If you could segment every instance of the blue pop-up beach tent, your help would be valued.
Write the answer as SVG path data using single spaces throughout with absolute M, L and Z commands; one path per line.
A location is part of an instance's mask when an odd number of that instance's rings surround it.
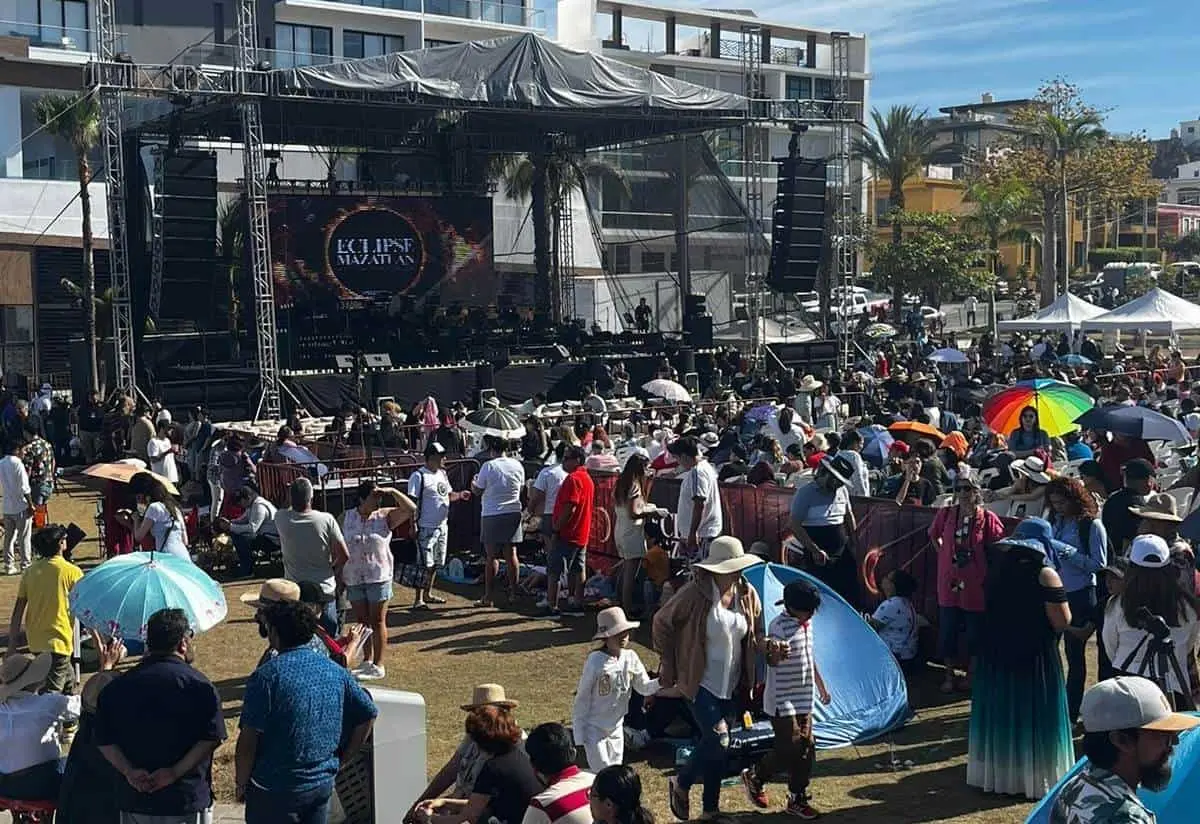
M 1168 786 L 1158 793 L 1141 788 L 1137 795 L 1156 816 L 1159 824 L 1181 824 L 1197 821 L 1197 810 L 1200 806 L 1200 727 L 1182 734 L 1171 760 L 1172 777 Z M 1025 824 L 1049 824 L 1052 807 L 1064 783 L 1081 770 L 1087 762 L 1084 757 L 1072 769 L 1038 804 L 1027 819 Z
M 744 575 L 756 589 L 763 604 L 766 625 L 783 609 L 775 603 L 782 598 L 783 587 L 792 580 L 802 579 L 818 589 L 823 603 L 813 618 L 814 659 L 832 696 L 831 705 L 814 704 L 814 731 L 818 748 L 834 748 L 872 740 L 902 726 L 911 714 L 903 673 L 886 645 L 853 607 L 822 582 L 799 570 L 780 564 L 765 564 L 747 569 Z

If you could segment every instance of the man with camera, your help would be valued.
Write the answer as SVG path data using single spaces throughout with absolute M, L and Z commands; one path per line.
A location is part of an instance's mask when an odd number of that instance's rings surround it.
M 1180 733 L 1200 724 L 1200 718 L 1172 712 L 1165 695 L 1152 681 L 1136 676 L 1121 676 L 1095 684 L 1083 697 L 1081 712 L 1085 732 L 1081 748 L 1089 761 L 1086 766 L 1064 784 L 1055 800 L 1050 817 L 1051 824 L 1153 824 L 1157 820 L 1136 795 L 1140 784 L 1153 791 L 1164 790 L 1171 778 L 1170 758 Z

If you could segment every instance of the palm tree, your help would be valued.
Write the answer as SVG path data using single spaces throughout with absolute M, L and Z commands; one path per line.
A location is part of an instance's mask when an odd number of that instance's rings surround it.
M 488 177 L 500 183 L 504 195 L 511 200 L 531 201 L 530 218 L 534 224 L 535 268 L 540 283 L 550 282 L 552 291 L 549 302 L 554 309 L 552 313 L 556 321 L 563 321 L 572 308 L 561 305 L 562 286 L 557 255 L 551 260 L 551 245 L 557 250 L 560 244 L 573 242 L 573 238 L 562 238 L 559 204 L 569 204 L 575 190 L 584 191 L 589 177 L 607 178 L 616 182 L 628 193 L 627 183 L 617 170 L 608 164 L 575 152 L 559 150 L 532 157 L 526 154 L 493 156 L 489 162 Z
M 240 311 L 241 279 L 245 270 L 244 259 L 246 252 L 245 242 L 248 219 L 245 198 L 240 196 L 222 202 L 218 208 L 217 219 L 217 250 L 221 268 L 226 274 L 226 282 L 229 292 L 228 329 L 232 337 L 234 354 L 236 358 L 240 349 L 241 316 Z
M 889 189 L 889 201 L 892 212 L 902 212 L 906 206 L 903 188 L 907 181 L 919 175 L 931 156 L 935 137 L 925 111 L 910 105 L 895 105 L 884 114 L 878 110 L 872 111 L 873 133 L 869 132 L 854 141 L 853 150 L 871 169 L 876 179 L 887 182 Z M 892 219 L 892 244 L 898 246 L 903 238 L 903 226 L 900 220 Z M 902 290 L 896 285 L 893 289 L 893 313 L 898 320 L 902 301 Z
M 1051 109 L 1041 110 L 1024 137 L 1026 144 L 1038 149 L 1044 154 L 1047 171 L 1056 185 L 1042 188 L 1041 218 L 1043 239 L 1042 252 L 1041 298 L 1043 305 L 1054 300 L 1057 281 L 1057 249 L 1060 225 L 1063 230 L 1064 252 L 1063 288 L 1066 289 L 1069 275 L 1071 250 L 1066 246 L 1069 235 L 1070 217 L 1068 183 L 1068 166 L 1071 161 L 1097 145 L 1104 139 L 1103 118 L 1095 112 L 1057 113 Z M 1061 214 L 1061 225 L 1057 220 Z
M 1000 278 L 1003 266 L 999 252 L 1000 242 L 1011 241 L 1024 243 L 1037 240 L 1035 236 L 1024 226 L 1031 216 L 1033 195 L 1026 186 L 1014 180 L 992 185 L 980 180 L 968 186 L 964 199 L 974 205 L 974 211 L 962 219 L 961 226 L 968 231 L 973 231 L 986 239 L 992 264 L 993 284 L 989 299 L 989 319 L 995 319 L 995 293 L 994 282 Z
M 90 388 L 99 392 L 99 376 L 97 352 L 97 326 L 94 251 L 89 185 L 94 177 L 89 157 L 100 139 L 100 110 L 97 96 L 89 92 L 80 95 L 47 94 L 38 99 L 33 109 L 41 128 L 70 144 L 75 154 L 77 168 L 82 227 L 83 278 L 82 291 L 82 303 L 84 311 L 84 337 L 87 345 Z

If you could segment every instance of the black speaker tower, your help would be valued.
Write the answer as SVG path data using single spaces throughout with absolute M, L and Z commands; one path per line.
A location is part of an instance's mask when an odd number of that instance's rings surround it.
M 791 293 L 815 290 L 823 253 L 826 218 L 826 160 L 789 157 L 778 160 L 779 171 L 776 203 L 773 215 L 771 253 L 766 282 L 771 290 Z
M 177 150 L 163 157 L 163 273 L 160 318 L 169 321 L 192 322 L 201 330 L 227 330 L 230 293 L 228 283 L 219 283 L 215 239 L 217 235 L 217 161 L 215 153 L 190 150 Z

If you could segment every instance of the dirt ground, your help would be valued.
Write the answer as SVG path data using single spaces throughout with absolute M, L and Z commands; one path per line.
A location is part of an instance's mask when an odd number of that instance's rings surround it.
M 475 683 L 499 681 L 521 705 L 517 715 L 526 730 L 544 721 L 568 721 L 574 690 L 586 654 L 591 648 L 592 617 L 555 622 L 517 613 L 473 608 L 471 591 L 446 592 L 449 604 L 418 616 L 408 613 L 409 592 L 399 589 L 389 617 L 388 677 L 380 685 L 422 694 L 428 707 L 428 763 L 432 772 L 448 758 L 462 734 L 463 714 L 459 708 Z M 943 697 L 937 690 L 941 672 L 931 670 L 910 682 L 910 700 L 917 714 L 905 727 L 880 743 L 819 753 L 812 789 L 815 803 L 829 822 L 956 822 L 960 824 L 1022 821 L 1033 805 L 1025 800 L 984 794 L 964 785 L 969 702 L 960 696 Z M 257 588 L 257 580 L 226 586 L 230 614 L 224 623 L 198 639 L 196 664 L 217 686 L 223 698 L 230 740 L 219 749 L 215 771 L 219 799 L 231 802 L 233 745 L 245 680 L 263 649 L 249 609 L 238 603 L 238 595 Z M 672 753 L 651 750 L 634 756 L 651 807 L 660 822 L 672 821 L 666 802 L 666 771 L 670 769 Z M 52 521 L 74 521 L 94 536 L 94 495 L 68 483 L 50 504 Z M 0 577 L 0 606 L 6 621 L 17 589 L 17 577 Z M 721 806 L 732 813 L 751 810 L 739 787 L 724 790 Z M 97 563 L 98 548 L 90 538 L 77 551 L 76 560 L 86 568 Z M 637 650 L 651 668 L 658 658 L 644 646 L 649 634 L 642 629 Z M 782 802 L 786 788 L 776 783 L 768 787 L 774 803 Z M 699 809 L 699 789 L 693 795 L 693 809 Z

